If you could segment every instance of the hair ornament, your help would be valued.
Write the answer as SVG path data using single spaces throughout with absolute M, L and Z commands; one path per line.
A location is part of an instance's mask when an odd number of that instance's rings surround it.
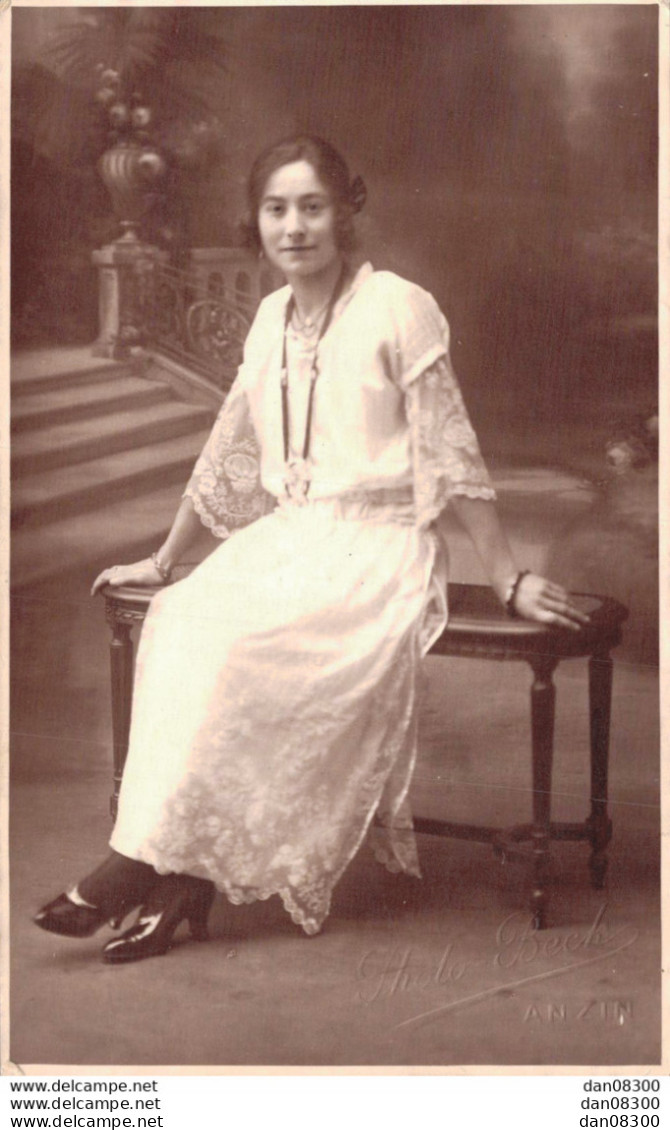
M 350 202 L 353 212 L 357 213 L 361 211 L 367 199 L 367 189 L 362 177 L 358 174 L 352 182 L 350 186 L 349 195 Z

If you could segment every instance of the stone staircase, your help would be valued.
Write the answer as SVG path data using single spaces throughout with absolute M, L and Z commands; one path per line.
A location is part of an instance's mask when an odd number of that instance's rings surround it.
M 90 570 L 143 556 L 160 544 L 170 526 L 185 482 L 209 431 L 215 410 L 210 406 L 179 401 L 169 386 L 140 376 L 133 365 L 93 358 L 90 349 L 28 351 L 12 358 L 11 467 L 11 585 L 15 591 L 84 567 Z

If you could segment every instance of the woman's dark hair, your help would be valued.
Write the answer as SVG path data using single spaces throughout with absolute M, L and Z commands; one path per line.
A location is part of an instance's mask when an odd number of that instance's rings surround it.
M 362 181 L 358 177 L 352 184 L 346 162 L 334 146 L 319 137 L 307 135 L 299 135 L 279 141 L 262 152 L 252 166 L 247 185 L 248 219 L 243 226 L 247 245 L 256 251 L 260 251 L 262 246 L 258 224 L 258 214 L 268 179 L 281 167 L 302 160 L 309 162 L 324 186 L 332 196 L 336 217 L 336 241 L 339 250 L 346 253 L 353 250 L 356 242 L 352 216 L 363 206 L 365 191 Z

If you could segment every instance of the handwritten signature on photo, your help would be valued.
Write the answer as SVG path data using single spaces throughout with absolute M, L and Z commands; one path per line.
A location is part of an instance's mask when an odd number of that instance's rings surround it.
M 560 977 L 612 957 L 633 945 L 640 934 L 636 928 L 625 924 L 614 928 L 606 921 L 607 903 L 603 903 L 589 926 L 581 929 L 541 931 L 533 930 L 532 916 L 517 912 L 506 917 L 496 930 L 491 953 L 473 958 L 463 940 L 447 939 L 437 957 L 420 952 L 417 947 L 380 947 L 368 950 L 359 961 L 356 972 L 357 998 L 363 1004 L 370 1005 L 385 998 L 424 993 L 457 986 L 460 990 L 456 998 L 402 1020 L 395 1028 L 408 1027 L 497 996 L 504 996 L 524 986 Z M 486 980 L 491 972 L 502 975 L 495 984 L 470 992 L 465 991 L 468 979 Z

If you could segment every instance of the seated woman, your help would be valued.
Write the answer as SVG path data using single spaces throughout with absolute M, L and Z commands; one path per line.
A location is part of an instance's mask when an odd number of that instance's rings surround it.
M 151 602 L 138 653 L 130 742 L 111 854 L 97 869 L 37 913 L 36 923 L 55 934 L 83 937 L 141 907 L 135 923 L 104 946 L 103 960 L 122 963 L 166 952 L 181 921 L 188 919 L 194 937 L 203 938 L 215 887 L 236 905 L 278 894 L 291 917 L 309 935 L 319 931 L 328 913 L 333 889 L 369 831 L 375 854 L 392 870 L 420 874 L 407 797 L 416 755 L 418 665 L 447 622 L 447 559 L 440 518 L 451 505 L 473 539 L 495 590 L 511 614 L 577 629 L 585 619 L 561 586 L 518 569 L 496 515 L 494 494 L 451 367 L 448 324 L 431 295 L 395 274 L 352 265 L 353 215 L 363 204 L 364 190 L 333 146 L 315 137 L 297 137 L 277 144 L 257 158 L 249 180 L 251 236 L 289 284 L 263 300 L 248 336 L 242 366 L 191 477 L 169 536 L 151 559 L 102 572 L 93 586 L 166 582 L 203 523 L 225 541 L 183 581 L 161 590 Z

